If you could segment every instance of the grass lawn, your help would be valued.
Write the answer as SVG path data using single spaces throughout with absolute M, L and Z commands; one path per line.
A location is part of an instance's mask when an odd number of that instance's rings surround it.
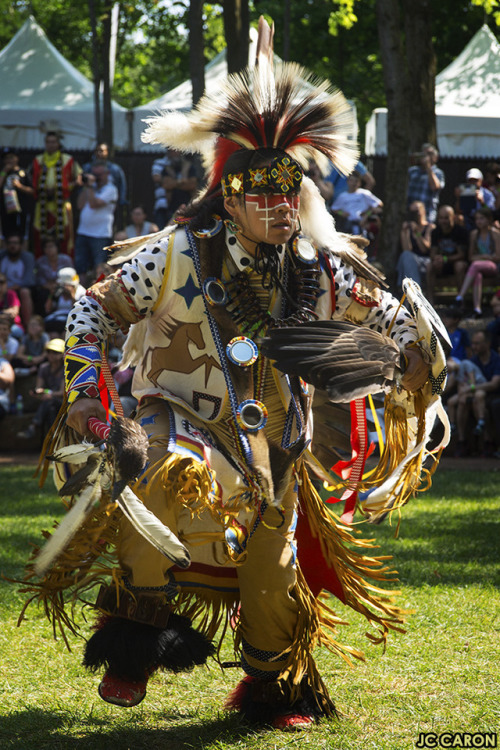
M 386 654 L 365 639 L 365 620 L 335 603 L 333 608 L 352 623 L 342 629 L 338 639 L 364 650 L 368 661 L 358 663 L 353 670 L 326 652 L 317 652 L 321 672 L 343 716 L 339 722 L 322 722 L 308 733 L 286 734 L 252 731 L 221 709 L 225 697 L 241 677 L 238 670 L 221 671 L 215 663 L 178 676 L 158 675 L 151 680 L 146 700 L 134 709 L 120 709 L 101 702 L 96 691 L 99 677 L 87 674 L 80 665 L 83 641 L 71 636 L 71 654 L 60 639 L 54 642 L 49 624 L 37 607 L 28 610 L 28 620 L 18 629 L 15 622 L 24 600 L 15 586 L 0 579 L 0 749 L 24 750 L 47 748 L 54 750 L 162 750 L 197 749 L 226 750 L 240 748 L 275 750 L 295 747 L 336 750 L 403 750 L 414 747 L 421 732 L 496 732 L 500 724 L 500 523 L 499 472 L 437 471 L 432 490 L 406 506 L 398 539 L 389 525 L 378 528 L 366 527 L 366 534 L 377 538 L 384 554 L 392 554 L 400 575 L 401 605 L 414 610 L 406 634 L 390 637 Z M 7 577 L 20 577 L 32 542 L 40 542 L 40 529 L 50 528 L 63 507 L 50 486 L 40 491 L 29 467 L 2 467 L 0 475 L 0 572 Z M 90 628 L 81 617 L 82 635 L 87 635 Z M 229 647 L 223 658 L 233 658 Z

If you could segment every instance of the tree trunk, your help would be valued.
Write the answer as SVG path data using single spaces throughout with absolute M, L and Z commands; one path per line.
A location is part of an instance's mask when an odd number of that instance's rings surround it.
M 432 0 L 403 0 L 405 19 L 405 26 L 407 65 L 409 77 L 410 147 L 411 152 L 420 151 L 423 143 L 429 142 L 437 146 L 435 107 L 435 89 L 436 59 L 432 41 Z
M 89 17 L 91 25 L 92 53 L 92 68 L 94 87 L 94 108 L 95 130 L 95 135 L 96 141 L 102 140 L 101 125 L 100 96 L 100 91 L 101 75 L 99 61 L 97 26 L 95 4 L 95 0 L 88 0 Z
M 283 25 L 283 61 L 289 61 L 290 57 L 290 32 L 291 10 L 291 0 L 284 0 Z
M 189 43 L 189 63 L 190 75 L 192 86 L 192 102 L 194 107 L 203 95 L 205 88 L 205 67 L 204 48 L 203 25 L 203 4 L 202 0 L 190 0 L 188 15 Z
M 234 73 L 243 70 L 248 64 L 249 38 L 249 7 L 248 0 L 224 0 L 223 6 L 224 10 L 224 29 L 227 48 L 227 59 L 228 73 Z
M 102 108 L 103 112 L 102 135 L 102 140 L 107 143 L 112 151 L 113 149 L 113 117 L 111 100 L 110 61 L 111 27 L 112 9 L 115 0 L 107 0 L 102 20 L 102 39 L 100 47 L 101 53 L 101 65 L 103 80 L 103 91 Z
M 387 135 L 388 149 L 386 169 L 384 212 L 378 256 L 390 283 L 394 283 L 396 261 L 399 253 L 399 237 L 406 206 L 407 174 L 409 163 L 409 117 L 408 104 L 409 88 L 405 54 L 402 39 L 399 0 L 377 0 L 376 4 L 377 22 L 388 112 L 387 125 Z

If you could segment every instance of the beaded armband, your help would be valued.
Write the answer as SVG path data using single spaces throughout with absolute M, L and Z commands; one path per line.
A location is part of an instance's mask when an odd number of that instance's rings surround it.
M 101 344 L 97 336 L 91 333 L 76 335 L 70 335 L 66 343 L 67 347 L 64 360 L 65 386 L 69 405 L 79 397 L 99 398 L 99 390 L 98 386 L 102 356 Z

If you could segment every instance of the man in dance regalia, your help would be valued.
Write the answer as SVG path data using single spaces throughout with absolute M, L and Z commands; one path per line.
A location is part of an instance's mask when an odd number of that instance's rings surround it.
M 98 689 L 103 700 L 123 706 L 134 706 L 145 697 L 148 679 L 158 669 L 177 671 L 203 663 L 215 650 L 213 640 L 232 631 L 239 664 L 245 675 L 227 702 L 247 720 L 282 729 L 307 727 L 320 717 L 336 714 L 311 652 L 321 644 L 346 658 L 361 655 L 334 638 L 340 619 L 319 597 L 322 587 L 365 616 L 378 629 L 373 641 L 384 641 L 389 629 L 399 629 L 404 618 L 389 593 L 378 586 L 392 575 L 382 559 L 371 557 L 370 542 L 356 540 L 347 525 L 329 511 L 314 488 L 324 473 L 311 446 L 314 391 L 296 372 L 278 372 L 265 352 L 279 360 L 279 332 L 297 334 L 297 347 L 321 321 L 333 326 L 331 334 L 354 340 L 350 329 L 368 333 L 392 353 L 392 376 L 383 375 L 367 389 L 356 381 L 368 369 L 338 344 L 330 354 L 344 369 L 343 395 L 387 389 L 388 441 L 372 489 L 385 482 L 381 496 L 366 505 L 374 519 L 403 504 L 419 485 L 430 429 L 426 411 L 434 418 L 445 373 L 441 348 L 432 330 L 428 347 L 416 312 L 413 316 L 380 286 L 383 280 L 349 239 L 338 234 L 318 192 L 302 171 L 310 159 L 327 158 L 348 174 L 358 157 L 347 139 L 349 109 L 343 97 L 290 63 L 274 69 L 261 51 L 256 68 L 229 78 L 216 101 L 205 97 L 190 115 L 167 114 L 150 121 L 145 136 L 150 142 L 202 153 L 209 168 L 208 185 L 173 226 L 159 233 L 115 246 L 112 261 L 122 267 L 90 289 L 69 315 L 66 340 L 66 407 L 47 447 L 55 456 L 61 445 L 89 435 L 88 419 L 107 420 L 99 386 L 107 339 L 120 329 L 129 332 L 122 365 L 135 365 L 133 393 L 139 402 L 135 418 L 147 435 L 147 463 L 130 489 L 170 531 L 186 554 L 182 559 L 160 553 L 120 512 L 106 492 L 41 580 L 39 593 L 57 622 L 71 626 L 72 622 L 62 605 L 65 592 L 85 601 L 90 586 L 102 584 L 95 606 L 101 613 L 85 650 L 84 665 L 106 671 Z M 321 417 L 329 410 L 324 400 L 318 419 L 325 440 Z M 355 498 L 354 476 L 346 494 Z M 361 416 L 355 432 L 363 434 Z

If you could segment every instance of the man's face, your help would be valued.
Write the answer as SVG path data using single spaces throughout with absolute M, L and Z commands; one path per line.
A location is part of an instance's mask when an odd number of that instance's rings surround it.
M 22 247 L 22 243 L 20 238 L 16 236 L 12 236 L 14 237 L 9 237 L 6 244 L 6 248 L 9 256 L 14 257 L 20 254 Z
M 454 217 L 453 213 L 449 210 L 440 209 L 438 213 L 438 224 L 444 233 L 449 233 L 454 225 Z
M 478 332 L 472 336 L 471 343 L 471 347 L 474 355 L 480 356 L 486 353 L 489 347 L 489 345 L 484 333 Z
M 105 144 L 99 144 L 96 149 L 96 155 L 98 159 L 102 159 L 106 160 L 107 159 L 109 155 L 108 146 Z
M 347 179 L 347 182 L 348 192 L 353 192 L 358 189 L 361 185 L 361 179 L 355 175 L 349 175 Z
M 242 234 L 255 243 L 264 242 L 275 245 L 283 244 L 291 238 L 297 227 L 300 198 L 297 193 L 290 194 L 276 193 L 248 193 L 242 198 L 236 198 L 231 202 L 235 208 L 234 219 L 242 228 Z
M 18 164 L 18 159 L 17 155 L 13 154 L 6 154 L 4 161 L 4 167 L 5 171 L 9 172 L 17 168 Z
M 95 177 L 98 185 L 104 185 L 107 181 L 108 175 L 108 171 L 105 167 L 97 166 L 92 169 L 92 173 Z
M 58 150 L 60 146 L 59 139 L 55 136 L 50 135 L 45 137 L 45 149 L 47 153 L 52 154 Z

